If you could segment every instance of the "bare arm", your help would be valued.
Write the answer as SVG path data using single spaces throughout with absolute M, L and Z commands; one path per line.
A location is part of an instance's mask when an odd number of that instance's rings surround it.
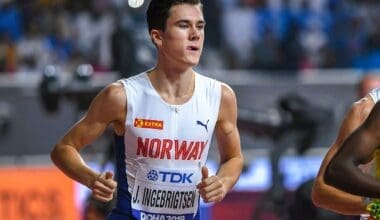
M 91 143 L 104 133 L 105 129 L 111 124 L 114 124 L 114 128 L 116 132 L 122 132 L 119 125 L 125 114 L 125 108 L 126 98 L 121 84 L 115 83 L 102 90 L 93 100 L 85 116 L 74 125 L 57 143 L 51 153 L 51 158 L 57 167 L 63 171 L 66 175 L 93 190 L 95 197 L 101 200 L 105 201 L 109 200 L 109 195 L 112 194 L 116 184 L 112 179 L 112 173 L 100 174 L 94 171 L 88 167 L 79 153 L 81 149 Z
M 361 126 L 350 135 L 343 144 L 342 146 L 335 156 L 331 159 L 330 163 L 327 167 L 325 175 L 325 180 L 328 184 L 353 194 L 373 198 L 380 198 L 380 181 L 377 180 L 369 174 L 364 173 L 356 166 L 366 163 L 372 159 L 375 151 L 378 147 L 380 143 L 380 101 L 374 107 L 368 117 Z
M 200 191 L 202 198 L 207 202 L 216 202 L 221 201 L 229 190 L 231 190 L 234 185 L 237 181 L 241 173 L 243 164 L 243 158 L 241 150 L 239 133 L 237 127 L 237 106 L 235 94 L 233 93 L 232 89 L 225 85 L 222 86 L 222 93 L 221 104 L 218 119 L 215 130 L 220 156 L 220 166 L 216 175 L 214 176 L 208 177 L 207 168 L 203 167 L 202 171 L 203 181 L 197 186 L 201 189 Z
M 343 142 L 367 117 L 374 104 L 372 100 L 368 97 L 365 97 L 352 105 L 345 117 L 341 125 L 336 141 L 330 147 L 323 160 L 317 176 L 316 177 L 312 190 L 312 198 L 313 202 L 316 206 L 347 215 L 357 215 L 366 212 L 364 204 L 362 201 L 362 197 L 350 194 L 335 188 L 325 183 L 324 177 L 327 166 L 340 147 Z

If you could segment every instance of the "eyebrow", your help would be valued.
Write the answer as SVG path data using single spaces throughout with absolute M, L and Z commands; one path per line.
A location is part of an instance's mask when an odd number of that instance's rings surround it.
M 177 21 L 176 20 L 175 24 L 184 23 L 189 23 L 187 24 L 191 23 L 191 21 L 186 19 L 182 19 Z M 204 25 L 207 23 L 203 20 L 199 20 L 195 23 L 198 25 L 199 24 L 203 24 Z

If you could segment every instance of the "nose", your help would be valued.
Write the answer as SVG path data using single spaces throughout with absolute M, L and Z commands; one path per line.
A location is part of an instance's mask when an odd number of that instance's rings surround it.
M 192 29 L 191 27 L 190 40 L 192 41 L 199 40 L 201 36 L 201 32 L 200 34 L 201 31 L 195 27 L 193 27 Z

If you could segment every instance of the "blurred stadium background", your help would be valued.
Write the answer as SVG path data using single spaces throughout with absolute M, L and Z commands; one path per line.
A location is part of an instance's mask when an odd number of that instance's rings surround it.
M 265 220 L 310 219 L 358 219 L 354 216 L 340 216 L 318 209 L 311 204 L 310 195 L 311 182 L 316 174 L 323 156 L 336 134 L 340 122 L 348 107 L 357 97 L 357 84 L 364 74 L 380 72 L 380 1 L 374 0 L 203 0 L 206 23 L 205 50 L 197 71 L 229 83 L 236 91 L 239 109 L 239 126 L 246 163 L 244 171 L 237 185 L 222 203 L 210 205 L 202 204 L 203 216 L 206 220 L 241 219 Z M 155 64 L 155 50 L 149 39 L 145 22 L 145 1 L 141 8 L 130 8 L 127 0 L 0 0 L 0 219 L 15 220 L 42 220 L 47 219 L 68 220 L 84 219 L 89 194 L 88 190 L 72 182 L 53 167 L 48 155 L 56 140 L 82 115 L 91 99 L 101 88 L 117 79 L 141 72 Z M 110 131 L 82 153 L 92 167 L 99 170 L 113 167 Z M 208 164 L 214 171 L 219 158 L 214 146 L 210 153 Z M 94 204 L 101 212 L 109 208 L 104 204 Z

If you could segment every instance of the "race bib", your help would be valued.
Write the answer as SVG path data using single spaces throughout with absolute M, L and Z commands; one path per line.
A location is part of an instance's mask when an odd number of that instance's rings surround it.
M 200 182 L 201 178 L 201 173 L 199 168 L 190 169 L 186 168 L 173 169 L 163 168 L 154 168 L 140 164 L 140 169 L 137 171 L 132 196 L 132 212 L 135 217 L 142 220 L 147 219 L 180 220 L 192 220 L 197 213 L 199 200 L 199 194 L 196 188 L 196 184 Z

